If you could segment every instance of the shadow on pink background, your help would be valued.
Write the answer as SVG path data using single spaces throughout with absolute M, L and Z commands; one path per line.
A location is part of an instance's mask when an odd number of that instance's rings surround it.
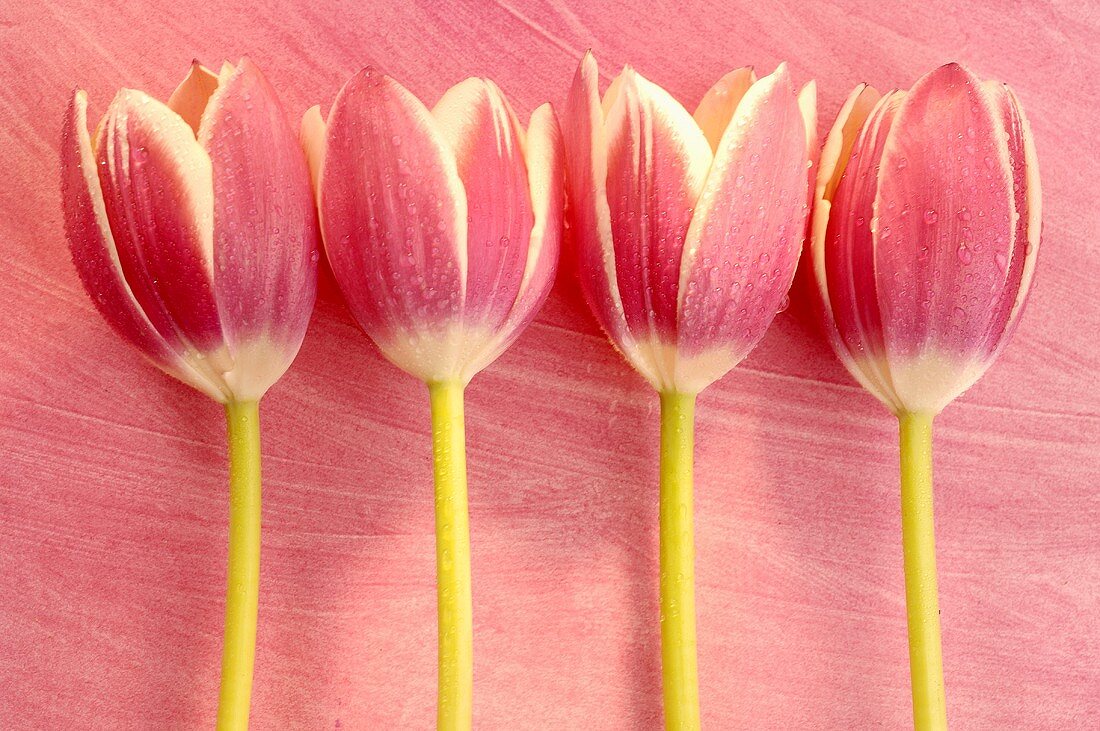
M 607 75 L 628 61 L 692 107 L 712 81 L 736 66 L 754 64 L 765 73 L 786 58 L 797 81 L 818 79 L 823 127 L 855 82 L 905 87 L 926 70 L 953 59 L 1014 85 L 1029 112 L 1039 148 L 1045 197 L 1045 234 L 1035 291 L 1015 340 L 988 375 L 938 420 L 936 498 L 949 716 L 957 729 L 1080 729 L 1100 727 L 1100 299 L 1096 295 L 1100 233 L 1100 117 L 1096 106 L 1100 21 L 1095 5 L 1011 3 L 788 3 L 786 7 L 749 3 L 427 2 L 269 2 L 258 8 L 174 0 L 37 3 L 0 5 L 0 248 L 0 353 L 0 726 L 12 729 L 205 728 L 213 723 L 218 676 L 227 510 L 222 414 L 213 403 L 146 366 L 96 316 L 69 263 L 61 226 L 57 151 L 63 108 L 74 86 L 87 88 L 96 117 L 123 84 L 166 97 L 194 57 L 211 64 L 249 54 L 278 89 L 295 121 L 310 104 L 330 101 L 348 75 L 374 63 L 432 104 L 448 86 L 471 74 L 497 79 L 523 117 L 545 99 L 560 105 L 584 48 L 594 48 Z M 798 298 L 753 355 L 700 399 L 696 466 L 700 656 L 704 726 L 713 729 L 902 729 L 910 723 L 893 419 L 848 378 L 817 334 L 798 317 Z M 467 393 L 475 615 L 475 726 L 486 729 L 650 729 L 660 727 L 656 551 L 657 399 L 604 342 L 565 271 L 538 321 Z M 434 557 L 426 390 L 380 359 L 326 282 L 300 359 L 264 402 L 265 524 L 254 723 L 256 729 L 424 729 L 433 725 L 435 676 Z

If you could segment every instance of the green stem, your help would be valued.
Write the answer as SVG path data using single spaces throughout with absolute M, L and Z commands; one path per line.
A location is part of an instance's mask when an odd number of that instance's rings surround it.
M 473 670 L 471 573 L 463 401 L 463 385 L 457 382 L 428 383 L 431 403 L 435 501 L 438 621 L 438 689 L 437 730 L 442 731 L 468 731 L 472 726 L 472 696 Z
M 945 731 L 947 727 L 935 554 L 932 475 L 932 429 L 933 415 L 904 413 L 899 416 L 903 547 L 914 727 L 918 731 Z
M 694 592 L 693 489 L 694 394 L 661 393 L 660 503 L 660 587 L 662 662 L 665 727 L 671 731 L 696 731 L 700 726 L 696 648 L 696 618 Z
M 260 433 L 258 401 L 228 403 L 226 407 L 230 470 L 230 519 L 226 605 L 221 682 L 217 722 L 218 731 L 244 731 L 248 726 L 254 663 L 257 619 L 261 522 L 261 488 Z

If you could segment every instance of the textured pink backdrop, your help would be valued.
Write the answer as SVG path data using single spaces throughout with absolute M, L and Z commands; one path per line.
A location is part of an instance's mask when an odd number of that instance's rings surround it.
M 1039 148 L 1046 202 L 1045 242 L 1033 297 L 1017 336 L 996 367 L 938 421 L 936 498 L 949 715 L 958 729 L 1079 729 L 1100 727 L 1100 383 L 1098 264 L 1100 16 L 1096 3 L 919 3 L 789 2 L 783 8 L 754 3 L 431 2 L 269 1 L 259 7 L 175 0 L 67 2 L 13 1 L 0 5 L 0 318 L 0 726 L 7 729 L 210 728 L 216 701 L 226 534 L 223 426 L 217 406 L 143 364 L 96 316 L 69 263 L 61 229 L 57 151 L 63 107 L 74 85 L 88 89 L 97 116 L 121 84 L 167 95 L 194 56 L 212 64 L 247 53 L 265 70 L 295 117 L 313 102 L 328 102 L 352 71 L 373 62 L 431 102 L 450 84 L 474 73 L 496 78 L 524 115 L 545 99 L 560 104 L 583 49 L 594 47 L 606 74 L 628 61 L 691 105 L 727 69 L 790 60 L 796 80 L 819 79 L 823 125 L 855 82 L 904 86 L 933 66 L 955 58 L 1015 85 L 1030 114 Z M 816 334 L 798 318 L 796 301 L 745 364 L 701 396 L 697 460 L 700 665 L 704 724 L 711 729 L 902 729 L 909 717 L 894 431 L 890 416 L 850 381 Z M 476 653 L 475 725 L 485 729 L 650 729 L 659 726 L 656 535 L 657 400 L 605 343 L 565 275 L 535 325 L 468 392 Z M 265 526 L 254 727 L 428 729 L 434 714 L 434 578 L 426 391 L 383 361 L 352 323 L 327 280 L 299 361 L 264 402 Z

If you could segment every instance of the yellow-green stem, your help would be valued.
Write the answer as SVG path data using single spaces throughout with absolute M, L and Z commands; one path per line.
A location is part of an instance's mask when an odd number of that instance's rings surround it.
M 947 727 L 935 554 L 932 475 L 932 414 L 906 414 L 899 415 L 903 547 L 914 727 L 918 731 L 944 731 Z
M 661 393 L 660 496 L 659 518 L 660 528 L 660 594 L 663 686 L 665 725 L 670 731 L 696 731 L 700 726 L 696 648 L 696 618 L 694 589 L 693 490 L 694 394 Z
M 463 402 L 463 384 L 456 382 L 429 383 L 431 407 L 435 497 L 438 622 L 438 689 L 437 728 L 441 731 L 468 731 L 472 725 L 472 692 L 473 672 L 471 574 Z
M 230 471 L 230 516 L 226 603 L 221 684 L 216 728 L 220 731 L 242 731 L 247 729 L 253 676 L 257 619 L 261 522 L 261 488 L 260 433 L 258 401 L 228 403 L 226 409 Z

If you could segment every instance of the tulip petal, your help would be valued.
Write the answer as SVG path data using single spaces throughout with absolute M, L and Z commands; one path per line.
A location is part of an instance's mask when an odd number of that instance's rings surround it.
M 83 91 L 76 91 L 68 109 L 62 144 L 62 193 L 66 233 L 70 244 L 74 265 L 95 306 L 112 328 L 163 370 L 216 399 L 223 400 L 224 394 L 196 371 L 169 345 L 146 316 L 125 280 L 114 238 L 109 225 L 93 148 L 87 126 L 87 97 Z
M 211 99 L 200 128 L 199 141 L 210 157 L 213 173 L 215 290 L 228 345 L 234 353 L 239 344 L 265 338 L 282 347 L 282 357 L 273 359 L 269 384 L 274 382 L 289 365 L 304 336 L 315 298 L 318 245 L 317 223 L 307 168 L 298 141 L 272 88 L 254 64 L 245 58 L 223 82 Z
M 545 103 L 533 112 L 526 137 L 525 156 L 534 220 L 522 278 L 517 296 L 505 323 L 494 335 L 492 343 L 467 367 L 466 381 L 502 354 L 532 320 L 550 291 L 559 259 L 564 197 L 562 143 L 557 119 L 550 105 Z
M 1003 126 L 991 98 L 980 81 L 955 63 L 931 72 L 917 82 L 899 108 L 880 162 L 879 189 L 873 206 L 875 265 L 887 357 L 896 365 L 930 350 L 967 361 L 977 355 L 988 332 L 998 296 L 1005 284 L 1017 221 L 1011 163 Z
M 215 355 L 222 345 L 222 329 L 213 291 L 213 190 L 210 158 L 198 143 L 191 128 L 171 109 L 141 92 L 123 89 L 116 97 L 109 109 L 98 139 L 97 154 L 105 205 L 125 277 L 146 316 L 169 343 L 180 342 L 182 348 Z
M 826 244 L 829 221 L 834 209 L 833 202 L 836 190 L 849 162 L 853 148 L 860 137 L 861 129 L 881 98 L 876 89 L 862 83 L 852 91 L 842 106 L 822 148 L 816 179 L 811 229 L 811 251 L 814 282 L 818 293 L 816 304 L 818 318 L 836 352 L 849 371 L 866 389 L 884 399 L 884 382 L 887 378 L 878 364 L 871 359 L 863 358 L 857 360 L 848 349 L 839 333 L 834 313 L 826 270 Z M 839 209 L 835 209 L 838 216 L 842 214 Z
M 727 73 L 707 91 L 694 113 L 693 117 L 703 132 L 713 151 L 717 151 L 719 143 L 740 102 L 749 89 L 757 80 L 753 67 L 744 67 Z
M 604 121 L 598 90 L 598 71 L 595 58 L 589 50 L 584 56 L 574 78 L 566 104 L 566 124 L 562 130 L 568 162 L 570 194 L 570 213 L 575 220 L 573 228 L 577 239 L 579 273 L 583 290 L 601 325 L 617 343 L 625 334 L 626 324 L 614 274 L 614 251 L 606 192 L 607 166 Z
M 587 51 L 578 68 L 566 102 L 565 122 L 562 131 L 568 170 L 569 210 L 577 254 L 578 275 L 585 298 L 600 325 L 615 345 L 643 376 L 652 382 L 656 375 L 629 333 L 616 277 L 615 251 L 611 230 L 611 217 L 607 195 L 608 164 L 605 137 L 604 113 L 598 93 L 598 68 L 593 54 Z M 606 97 L 612 97 L 617 84 L 613 84 Z
M 320 112 L 320 107 L 315 105 L 306 111 L 301 122 L 299 139 L 305 153 L 315 194 L 319 192 L 321 173 L 323 167 L 327 133 L 327 124 Z
M 899 406 L 893 399 L 894 389 L 889 371 L 882 359 L 884 348 L 878 286 L 875 265 L 873 206 L 877 189 L 879 161 L 898 111 L 906 92 L 893 91 L 879 99 L 863 124 L 851 147 L 851 153 L 833 192 L 831 214 L 824 236 L 823 281 L 829 307 L 842 349 L 851 355 L 856 369 L 849 367 L 871 392 L 892 408 Z
M 820 152 L 817 129 L 817 92 L 816 81 L 812 80 L 803 86 L 798 95 L 798 106 L 802 116 L 806 140 L 806 148 L 809 152 L 810 162 L 807 173 L 809 182 L 807 189 L 807 202 L 812 205 L 816 172 L 815 168 Z
M 209 102 L 210 98 L 218 88 L 218 76 L 195 60 L 192 65 L 186 78 L 173 92 L 167 102 L 167 106 L 178 114 L 192 129 L 197 136 L 199 131 L 203 114 Z
M 1018 216 L 1004 289 L 990 324 L 983 350 L 991 361 L 1008 341 L 1020 316 L 1033 278 L 1041 231 L 1041 193 L 1038 168 L 1033 136 L 1018 99 L 1007 85 L 986 81 L 986 87 L 995 100 L 1008 135 L 1010 164 L 1012 169 L 1015 206 Z
M 693 381 L 717 378 L 743 358 L 759 340 L 780 307 L 794 275 L 808 214 L 807 133 L 798 100 L 784 65 L 751 87 L 739 104 L 721 140 L 686 239 L 680 278 L 679 344 L 681 353 L 688 357 L 719 348 L 726 353 L 725 362 L 714 361 L 711 372 L 692 377 Z
M 439 130 L 454 152 L 467 199 L 467 266 L 464 319 L 468 323 L 482 322 L 491 329 L 499 327 L 514 303 L 524 271 L 533 219 L 523 148 L 523 131 L 503 94 L 490 80 L 471 78 L 449 89 L 432 111 Z
M 319 200 L 327 256 L 351 310 L 365 330 L 398 365 L 409 371 L 415 366 L 394 349 L 414 353 L 413 334 L 426 331 L 445 332 L 461 320 L 466 274 L 466 198 L 453 153 L 424 105 L 394 80 L 366 68 L 346 83 L 331 109 Z M 425 368 L 441 377 L 452 374 L 458 366 L 449 335 Z
M 663 339 L 670 342 L 676 337 L 680 256 L 693 212 L 713 157 L 704 135 L 687 111 L 666 92 L 629 68 L 623 71 L 621 87 L 607 117 L 607 197 L 610 208 L 618 287 L 628 325 L 636 340 Z

